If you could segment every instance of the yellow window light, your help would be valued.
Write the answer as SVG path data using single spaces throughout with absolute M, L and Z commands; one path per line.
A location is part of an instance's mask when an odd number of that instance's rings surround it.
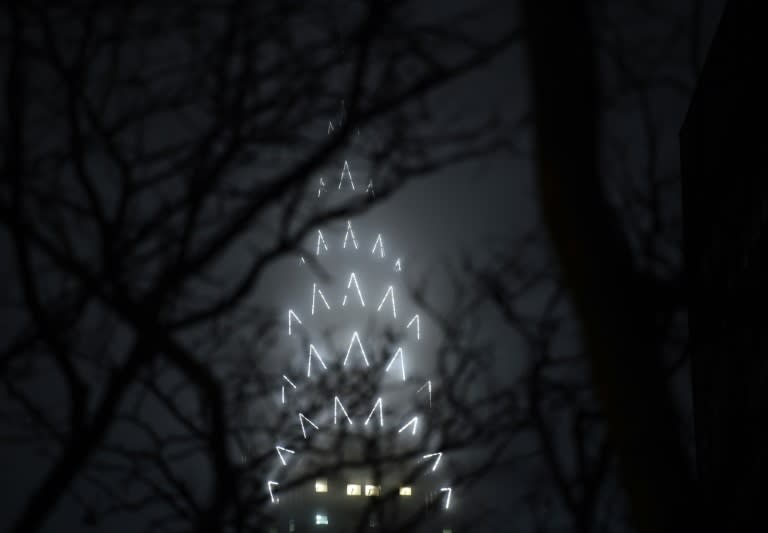
M 411 496 L 412 494 L 412 488 L 409 486 L 405 486 L 401 487 L 399 492 L 400 496 Z
M 346 494 L 349 496 L 360 496 L 362 493 L 360 484 L 349 484 L 347 485 Z
M 315 492 L 320 493 L 327 493 L 328 491 L 328 484 L 326 479 L 317 479 L 315 483 Z

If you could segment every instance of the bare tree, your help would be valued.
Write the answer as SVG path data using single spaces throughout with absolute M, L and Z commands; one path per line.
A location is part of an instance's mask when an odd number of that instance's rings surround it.
M 496 141 L 485 120 L 446 130 L 431 112 L 430 92 L 492 59 L 517 39 L 515 31 L 479 32 L 483 19 L 494 15 L 493 6 L 425 15 L 416 3 L 258 2 L 187 3 L 178 10 L 148 4 L 109 6 L 83 1 L 62 9 L 34 2 L 3 7 L 4 105 L 0 222 L 16 288 L 4 295 L 9 335 L 4 335 L 0 366 L 3 387 L 3 442 L 10 449 L 35 445 L 44 453 L 46 471 L 13 522 L 12 531 L 37 531 L 71 490 L 88 484 L 91 489 L 75 491 L 93 521 L 110 510 L 150 510 L 148 529 L 245 530 L 261 517 L 262 491 L 257 498 L 248 477 L 260 468 L 257 457 L 243 463 L 234 451 L 243 432 L 238 414 L 252 387 L 264 395 L 266 377 L 258 363 L 272 345 L 273 314 L 249 298 L 269 264 L 286 255 L 301 255 L 303 238 L 319 224 L 366 210 L 371 202 L 356 200 L 320 209 L 309 207 L 320 174 L 337 170 L 341 151 L 363 131 L 375 131 L 375 143 L 358 143 L 360 157 L 378 177 L 376 201 L 394 192 L 405 180 L 495 148 Z M 239 351 L 231 334 L 245 324 L 252 333 L 249 352 Z M 186 467 L 207 465 L 195 479 L 186 476 Z

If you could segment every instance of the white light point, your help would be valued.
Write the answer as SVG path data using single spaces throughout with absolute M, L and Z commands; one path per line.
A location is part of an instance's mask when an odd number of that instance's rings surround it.
M 324 370 L 328 370 L 322 358 L 315 348 L 311 343 L 309 347 L 308 364 L 307 377 L 310 378 L 311 376 L 311 367 L 312 355 L 314 354 L 321 364 Z
M 452 492 L 452 488 L 441 488 L 440 491 L 443 492 L 447 492 L 447 496 L 445 504 L 445 509 L 449 509 L 450 505 L 450 501 Z
M 372 254 L 375 254 L 377 248 L 379 249 L 380 257 L 380 258 L 384 258 L 385 256 L 384 247 L 381 234 L 378 234 L 377 238 L 372 249 Z
M 351 273 L 347 287 L 348 291 L 353 283 L 354 283 L 357 292 L 362 306 L 365 307 L 364 299 L 363 299 L 361 291 L 355 273 Z M 345 294 L 342 302 L 342 306 L 345 306 L 347 301 L 347 294 Z
M 321 231 L 322 230 L 318 230 L 318 234 L 316 250 L 316 255 L 320 255 L 320 251 L 321 245 L 326 252 L 328 251 L 328 247 L 326 242 Z
M 318 289 L 316 283 L 313 283 L 312 305 L 311 310 L 311 314 L 314 315 L 315 311 L 315 307 L 316 295 L 319 295 L 323 302 L 327 310 L 331 309 L 327 301 L 322 292 L 322 290 Z
M 351 174 L 348 163 L 345 159 L 343 168 L 341 174 L 338 189 L 340 190 L 343 182 L 345 174 L 346 174 L 348 178 L 352 188 L 352 190 L 355 190 L 355 186 Z
M 282 462 L 283 466 L 286 466 L 287 464 L 284 457 L 281 452 L 287 452 L 285 453 L 295 454 L 295 451 L 279 446 L 275 447 L 281 462 Z
M 377 408 L 377 406 L 379 410 L 380 426 L 383 427 L 383 414 L 382 399 L 380 396 L 376 402 L 373 408 L 365 421 L 365 425 L 367 425 Z
M 337 423 L 337 410 L 338 412 L 337 406 L 341 408 L 341 410 L 348 421 L 349 425 L 354 425 L 343 405 L 337 395 L 334 399 L 334 425 L 338 424 Z
M 396 318 L 396 308 L 395 303 L 393 286 L 390 285 L 377 309 L 377 312 L 380 311 L 386 300 L 389 295 L 392 305 L 393 317 Z
M 371 194 L 371 195 L 375 195 L 372 179 L 371 179 L 368 184 L 365 192 Z
M 354 234 L 350 219 L 347 222 L 347 228 L 344 239 L 343 244 L 343 248 L 345 249 L 349 238 L 351 237 L 354 248 L 357 249 L 359 248 L 358 243 Z
M 404 381 L 406 380 L 404 360 L 404 353 L 402 347 L 399 347 L 395 353 L 392 359 L 389 363 L 384 372 L 389 372 L 390 368 L 398 357 L 400 358 L 401 367 L 402 373 L 402 380 Z
M 398 258 L 395 263 L 394 268 L 395 272 L 401 272 L 402 270 L 401 260 L 402 259 Z
M 295 313 L 294 311 L 289 309 L 288 314 L 288 331 L 289 335 L 292 335 L 292 321 L 294 320 L 299 323 L 297 324 L 303 325 L 302 321 L 300 319 Z
M 431 402 L 432 390 L 431 381 L 427 381 L 424 385 L 417 390 L 417 393 L 422 391 L 425 388 L 429 389 L 428 390 L 429 405 L 431 408 Z
M 419 314 L 415 314 L 409 322 L 406 327 L 406 329 L 409 329 L 414 322 L 416 326 L 417 340 L 420 340 L 420 321 Z
M 343 362 L 343 366 L 347 365 L 347 361 L 352 349 L 353 345 L 356 340 L 364 359 L 366 366 L 370 366 L 369 365 L 365 351 L 361 342 L 357 331 L 355 331 L 352 336 L 350 342 L 345 358 Z
M 318 426 L 315 424 L 308 418 L 301 413 L 298 414 L 298 415 L 303 435 L 306 440 L 307 436 L 306 431 L 304 424 L 304 421 L 308 422 L 309 424 L 317 430 L 319 430 Z
M 300 258 L 300 264 L 306 264 L 306 261 L 304 257 L 302 255 Z
M 442 452 L 435 452 L 437 453 L 428 454 L 423 456 L 424 459 L 428 459 L 432 457 L 437 457 L 433 466 L 432 469 L 433 473 L 435 471 L 439 463 L 442 456 Z
M 271 487 L 279 485 L 279 482 L 269 481 L 268 480 L 267 485 L 270 497 L 272 503 L 277 503 L 279 500 L 279 498 L 275 498 L 274 494 Z
M 418 422 L 418 416 L 414 416 L 410 421 L 401 428 L 398 430 L 398 434 L 402 432 L 407 428 L 412 425 L 412 435 L 415 435 L 417 430 Z

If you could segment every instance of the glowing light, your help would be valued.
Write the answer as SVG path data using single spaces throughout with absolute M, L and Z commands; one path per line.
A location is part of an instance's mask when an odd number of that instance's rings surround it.
M 314 315 L 315 313 L 315 305 L 316 295 L 319 295 L 327 309 L 329 310 L 331 309 L 321 289 L 318 289 L 316 283 L 313 283 L 313 290 L 312 301 L 311 314 Z
M 404 381 L 406 380 L 404 360 L 404 353 L 402 347 L 399 347 L 395 353 L 392 359 L 384 371 L 388 373 L 392 365 L 399 356 L 400 359 L 402 374 L 402 380 Z
M 304 257 L 302 255 L 300 258 L 300 264 L 306 264 L 306 261 Z
M 301 413 L 299 413 L 298 416 L 300 423 L 303 435 L 305 439 L 307 438 L 306 429 L 304 425 L 304 421 L 308 422 L 309 424 L 317 430 L 319 430 L 318 426 L 315 424 L 308 418 Z
M 431 402 L 432 390 L 431 381 L 428 380 L 424 385 L 417 390 L 417 393 L 420 392 L 426 387 L 428 390 L 429 405 L 431 408 Z
M 318 230 L 318 234 L 316 250 L 316 255 L 320 255 L 320 249 L 321 245 L 326 252 L 328 251 L 328 247 L 321 230 Z
M 328 491 L 328 484 L 327 479 L 317 479 L 315 482 L 315 492 L 318 493 L 327 493 Z
M 355 187 L 349 167 L 348 162 L 345 160 L 343 168 L 341 174 L 338 189 L 340 190 L 344 180 L 345 172 L 353 189 L 351 190 L 355 190 Z
M 362 493 L 360 484 L 348 484 L 347 487 L 346 494 L 349 496 L 360 496 Z
M 390 297 L 392 305 L 393 317 L 396 318 L 396 308 L 395 303 L 393 286 L 390 285 L 376 311 L 380 311 L 388 296 Z
M 412 488 L 409 486 L 404 486 L 399 488 L 399 495 L 402 496 L 411 496 L 412 494 Z
M 282 375 L 283 379 L 288 383 L 295 389 L 297 388 L 295 384 L 285 375 Z
M 443 492 L 447 492 L 447 496 L 445 504 L 445 509 L 449 509 L 450 505 L 450 501 L 452 492 L 452 488 L 441 488 L 440 491 Z
M 362 306 L 365 307 L 365 303 L 355 274 L 353 271 L 350 276 L 347 287 L 348 291 L 351 287 L 353 281 L 357 292 Z M 345 294 L 342 302 L 342 306 L 345 306 L 347 301 L 347 294 Z
M 285 404 L 285 385 L 281 386 L 281 403 L 284 404 Z
M 343 244 L 343 248 L 345 249 L 349 238 L 351 237 L 354 248 L 358 250 L 358 243 L 354 234 L 350 219 L 347 222 L 347 228 L 344 239 Z
M 285 467 L 287 464 L 284 457 L 281 452 L 285 452 L 291 454 L 295 454 L 295 451 L 279 446 L 275 446 L 276 450 L 280 459 L 280 460 Z
M 395 263 L 394 268 L 395 272 L 401 272 L 402 270 L 401 260 L 402 259 L 398 258 Z
M 411 320 L 409 322 L 406 327 L 408 330 L 415 321 L 416 326 L 417 340 L 420 340 L 420 321 L 419 314 L 415 314 Z
M 377 238 L 372 249 L 372 254 L 375 254 L 377 248 L 379 249 L 380 257 L 380 258 L 384 258 L 385 254 L 384 249 L 384 247 L 381 234 L 378 234 Z
M 418 416 L 414 416 L 410 421 L 397 431 L 400 433 L 404 431 L 407 427 L 412 425 L 412 435 L 415 435 L 417 430 L 418 422 Z
M 437 457 L 433 466 L 432 471 L 434 472 L 436 469 L 439 463 L 442 456 L 442 452 L 435 452 L 437 453 L 428 454 L 423 456 L 424 459 L 428 459 L 432 457 Z
M 279 498 L 275 498 L 272 488 L 274 486 L 276 486 L 280 484 L 277 482 L 272 481 L 268 481 L 267 484 L 268 489 L 270 496 L 271 502 L 276 504 L 279 500 Z
M 308 362 L 307 377 L 310 378 L 311 376 L 311 367 L 312 355 L 314 354 L 321 364 L 324 370 L 328 370 L 322 358 L 313 345 L 314 344 L 310 344 L 309 349 Z
M 354 343 L 356 340 L 361 352 L 365 362 L 366 366 L 370 366 L 369 365 L 365 351 L 361 342 L 357 331 L 354 331 L 349 344 L 349 346 L 345 358 L 343 362 L 343 366 L 346 365 Z
M 367 425 L 377 408 L 379 409 L 380 426 L 383 427 L 383 415 L 382 398 L 380 397 L 375 403 L 373 408 L 365 421 L 365 425 Z
M 372 179 L 371 179 L 368 184 L 365 192 L 372 195 L 373 197 L 375 194 Z
M 288 313 L 288 331 L 289 335 L 292 335 L 292 321 L 294 320 L 298 322 L 298 324 L 303 325 L 303 324 L 299 317 L 295 314 L 293 310 L 289 310 Z
M 327 187 L 323 177 L 320 177 L 318 190 L 317 193 L 317 197 L 320 198 L 321 194 L 325 192 L 327 192 Z
M 333 132 L 334 130 L 334 128 L 332 122 L 329 120 L 327 133 L 329 134 Z
M 369 497 L 372 496 L 380 496 L 381 491 L 381 487 L 377 485 L 367 484 L 365 486 L 365 496 Z
M 338 424 L 337 423 L 337 406 L 340 407 L 344 415 L 347 419 L 349 424 L 354 425 L 343 405 L 337 395 L 334 399 L 334 425 Z
M 316 514 L 315 520 L 315 524 L 318 525 L 327 525 L 329 524 L 328 517 L 327 515 L 323 514 Z

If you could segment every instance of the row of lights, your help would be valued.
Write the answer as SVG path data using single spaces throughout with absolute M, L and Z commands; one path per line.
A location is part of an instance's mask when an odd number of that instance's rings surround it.
M 359 484 L 347 484 L 346 489 L 346 494 L 349 496 L 360 496 L 364 494 L 366 496 L 380 496 L 381 488 L 379 485 L 365 484 L 363 493 L 363 486 Z M 328 493 L 328 482 L 324 479 L 318 479 L 315 483 L 315 492 L 320 493 Z M 412 488 L 409 486 L 404 486 L 399 489 L 400 496 L 412 496 Z

